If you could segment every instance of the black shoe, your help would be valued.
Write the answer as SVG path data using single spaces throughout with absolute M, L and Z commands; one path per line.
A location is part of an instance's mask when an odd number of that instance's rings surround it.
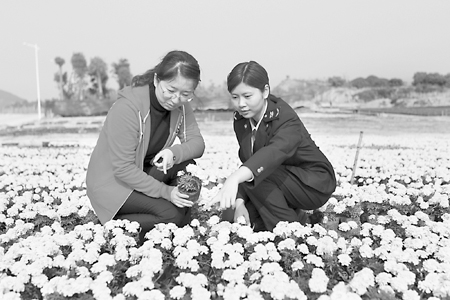
M 307 223 L 308 223 L 308 214 L 303 210 L 299 208 L 298 208 L 294 211 L 297 213 L 298 219 L 297 217 L 298 222 L 304 225 Z
M 312 225 L 313 226 L 315 224 L 319 224 L 323 223 L 324 215 L 324 213 L 318 210 L 314 210 L 314 212 L 308 216 L 308 223 Z
M 267 231 L 267 229 L 261 217 L 259 215 L 254 221 L 251 226 L 252 226 L 254 232 Z

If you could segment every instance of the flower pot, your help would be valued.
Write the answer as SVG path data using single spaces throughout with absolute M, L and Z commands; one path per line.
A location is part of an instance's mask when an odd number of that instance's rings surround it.
M 198 190 L 194 192 L 182 192 L 184 193 L 188 195 L 189 195 L 189 196 L 188 200 L 194 202 L 198 200 L 200 195 L 201 189 L 201 185 Z
M 178 178 L 178 182 L 177 186 L 180 192 L 189 196 L 188 200 L 194 202 L 198 200 L 199 198 L 202 186 L 202 182 L 201 181 L 198 177 L 189 175 L 190 176 L 181 176 Z

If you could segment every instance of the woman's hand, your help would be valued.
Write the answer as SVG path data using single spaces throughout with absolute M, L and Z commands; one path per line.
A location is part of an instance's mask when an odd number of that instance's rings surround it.
M 174 188 L 171 193 L 171 197 L 169 201 L 176 206 L 181 208 L 184 207 L 192 207 L 194 203 L 192 201 L 186 200 L 190 197 L 189 196 L 180 192 L 179 193 L 178 187 L 174 187 Z
M 245 205 L 244 200 L 240 199 L 237 199 L 236 202 L 236 206 L 234 214 L 234 222 L 238 222 L 238 218 L 243 217 L 245 221 L 245 225 L 250 225 L 250 220 L 248 211 Z
M 173 152 L 169 149 L 165 149 L 161 151 L 155 156 L 153 161 L 158 170 L 164 172 L 164 174 L 167 174 L 167 170 L 173 167 L 174 163 L 173 156 Z
M 210 201 L 208 205 L 210 206 L 216 203 L 220 203 L 220 209 L 226 209 L 232 207 L 234 208 L 236 203 L 236 198 L 239 184 L 245 181 L 251 180 L 254 177 L 250 169 L 244 166 L 242 166 L 227 178 L 223 185 L 221 189 L 214 198 Z
M 222 209 L 226 209 L 231 207 L 235 208 L 236 197 L 238 189 L 238 184 L 240 183 L 236 180 L 234 180 L 233 176 L 230 176 L 225 182 L 222 187 L 221 189 L 216 195 L 211 202 L 212 203 L 220 203 L 220 208 Z

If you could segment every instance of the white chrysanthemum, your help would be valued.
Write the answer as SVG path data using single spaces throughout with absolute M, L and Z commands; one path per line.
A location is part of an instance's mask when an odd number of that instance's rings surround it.
M 211 299 L 211 293 L 205 287 L 199 286 L 194 286 L 191 290 L 193 300 L 200 300 L 204 299 L 206 300 Z
M 359 247 L 359 252 L 362 257 L 367 258 L 371 258 L 375 256 L 373 249 L 367 244 L 363 244 L 363 245 Z
M 308 284 L 311 291 L 315 293 L 322 293 L 326 292 L 329 279 L 326 275 L 323 269 L 319 268 L 314 268 L 312 271 L 312 275 L 310 280 Z
M 419 294 L 416 291 L 412 290 L 406 290 L 408 291 L 403 292 L 402 297 L 403 300 L 420 300 L 421 298 Z
M 332 255 L 337 249 L 338 248 L 336 244 L 333 239 L 329 236 L 323 236 L 317 240 L 317 246 L 316 251 L 317 255 Z
M 292 238 L 288 238 L 284 240 L 280 242 L 279 241 L 278 248 L 280 250 L 285 250 L 283 249 L 291 250 L 295 250 L 296 244 L 296 243 Z
M 315 266 L 320 268 L 324 267 L 324 263 L 321 257 L 318 256 L 313 254 L 309 254 L 305 256 L 304 259 L 307 263 L 313 264 Z
M 170 291 L 170 297 L 174 299 L 183 299 L 186 293 L 186 288 L 184 286 L 176 285 L 178 286 L 174 286 Z
M 190 288 L 194 288 L 192 287 L 199 286 L 203 287 L 208 284 L 208 280 L 204 274 L 196 274 L 182 272 L 179 275 L 175 280 L 177 282 L 181 285 Z
M 186 244 L 187 242 L 193 238 L 195 234 L 193 229 L 191 227 L 187 226 L 180 228 L 178 228 L 173 232 L 174 236 L 172 242 L 174 246 L 182 246 Z
M 219 216 L 215 215 L 213 215 L 213 217 L 212 215 L 208 221 L 207 220 L 208 225 L 212 227 L 213 226 L 219 223 L 220 221 L 220 220 Z
M 349 266 L 350 265 L 352 261 L 351 257 L 347 254 L 339 254 L 338 257 L 338 261 L 341 265 L 345 266 Z
M 222 279 L 234 284 L 245 283 L 244 278 L 245 275 L 247 271 L 247 269 L 243 267 L 238 267 L 234 269 L 225 269 L 222 274 Z
M 306 243 L 310 245 L 317 246 L 318 240 L 315 236 L 310 236 L 306 239 Z
M 295 271 L 300 270 L 304 268 L 304 265 L 302 261 L 298 260 L 296 261 L 293 263 L 292 263 L 291 267 L 293 271 Z
M 198 219 L 193 219 L 190 224 L 190 226 L 195 227 L 193 228 L 198 227 L 200 226 L 200 223 Z
M 352 279 L 349 284 L 350 288 L 359 295 L 364 295 L 367 291 L 368 288 L 375 285 L 375 279 L 373 271 L 370 269 L 365 267 L 360 271 L 354 274 L 354 275 Z

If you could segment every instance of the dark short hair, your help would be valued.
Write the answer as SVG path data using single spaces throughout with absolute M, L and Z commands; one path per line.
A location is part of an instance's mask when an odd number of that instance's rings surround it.
M 227 77 L 227 83 L 228 91 L 231 93 L 234 88 L 241 83 L 244 83 L 250 86 L 258 89 L 264 91 L 265 86 L 269 84 L 269 79 L 267 71 L 259 64 L 253 60 L 248 62 L 243 62 L 236 65 L 232 70 Z
M 170 80 L 179 75 L 184 76 L 182 77 L 196 81 L 196 86 L 200 81 L 200 68 L 197 60 L 191 55 L 185 51 L 173 50 L 166 54 L 158 65 L 142 74 L 135 76 L 132 80 L 132 86 L 141 86 L 153 83 L 155 73 L 159 80 Z

